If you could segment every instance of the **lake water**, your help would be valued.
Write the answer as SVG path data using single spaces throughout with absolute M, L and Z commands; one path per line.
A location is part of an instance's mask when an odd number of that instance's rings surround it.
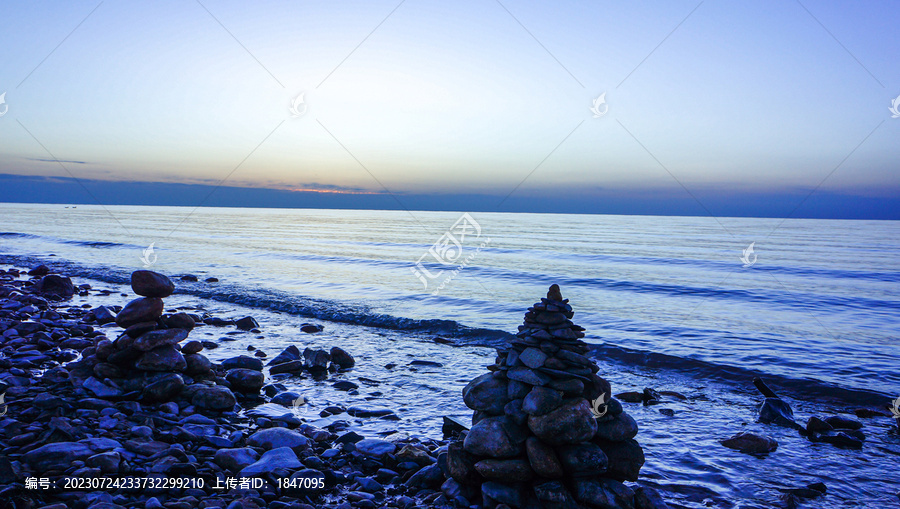
M 0 204 L 0 262 L 26 265 L 43 261 L 68 274 L 111 285 L 125 283 L 131 271 L 146 267 L 169 275 L 196 274 L 200 282 L 177 282 L 177 303 L 227 314 L 252 313 L 266 328 L 252 344 L 275 353 L 292 341 L 313 341 L 295 332 L 302 321 L 327 321 L 330 345 L 338 344 L 363 359 L 357 374 L 382 381 L 377 397 L 408 412 L 398 430 L 429 435 L 439 431 L 441 410 L 465 415 L 458 390 L 493 360 L 491 347 L 500 346 L 521 322 L 523 312 L 557 282 L 575 310 L 574 321 L 585 328 L 594 356 L 618 392 L 650 385 L 685 392 L 690 400 L 670 407 L 691 416 L 689 430 L 650 407 L 629 408 L 643 428 L 638 438 L 649 452 L 644 475 L 668 491 L 683 494 L 685 507 L 711 500 L 722 507 L 748 507 L 771 500 L 779 483 L 786 487 L 828 478 L 829 500 L 819 507 L 878 507 L 887 500 L 896 503 L 898 439 L 888 418 L 865 430 L 874 433 L 863 452 L 808 445 L 794 433 L 766 429 L 784 444 L 775 454 L 793 455 L 777 464 L 727 451 L 715 442 L 751 422 L 760 399 L 749 384 L 753 376 L 762 375 L 804 415 L 865 406 L 881 406 L 900 393 L 900 356 L 896 344 L 900 323 L 900 221 L 879 221 L 480 213 L 328 210 Z M 443 369 L 386 372 L 381 366 L 398 357 L 440 359 Z M 307 385 L 322 401 L 347 396 Z M 432 343 L 434 336 L 450 340 L 456 348 Z M 215 355 L 241 351 L 232 342 Z M 861 469 L 848 480 L 847 465 Z

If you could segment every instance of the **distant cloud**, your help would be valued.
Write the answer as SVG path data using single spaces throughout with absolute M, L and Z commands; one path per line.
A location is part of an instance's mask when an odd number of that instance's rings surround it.
M 296 186 L 288 186 L 287 189 L 294 192 L 310 192 L 329 193 L 352 194 L 384 194 L 384 191 L 374 191 L 361 188 L 329 184 L 311 183 L 304 183 Z
M 57 163 L 57 162 L 61 163 L 84 164 L 89 164 L 85 161 L 69 160 L 62 159 L 58 160 L 51 159 L 33 158 L 27 158 L 27 160 L 35 161 L 40 162 Z

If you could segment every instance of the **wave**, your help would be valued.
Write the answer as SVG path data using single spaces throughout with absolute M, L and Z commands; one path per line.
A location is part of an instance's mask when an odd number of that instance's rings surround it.
M 453 320 L 435 319 L 414 319 L 373 312 L 366 307 L 299 296 L 276 290 L 261 288 L 250 289 L 234 284 L 218 284 L 212 289 L 197 283 L 179 285 L 176 293 L 191 295 L 204 299 L 275 311 L 298 316 L 362 326 L 410 332 L 424 335 L 449 336 L 457 345 L 502 348 L 515 336 L 503 330 L 470 327 Z M 821 380 L 796 378 L 718 363 L 642 350 L 631 349 L 607 343 L 590 345 L 596 358 L 628 365 L 663 369 L 701 380 L 709 379 L 731 384 L 738 390 L 752 390 L 752 379 L 757 376 L 763 377 L 785 395 L 843 405 L 883 407 L 890 397 L 884 393 L 852 388 L 843 388 Z M 55 258 L 52 263 L 58 271 L 74 276 L 122 285 L 130 285 L 130 270 L 107 268 L 94 268 Z M 0 263 L 27 267 L 50 262 L 30 256 L 0 254 Z M 671 330 L 659 330 L 660 335 L 672 334 Z M 681 334 L 686 336 L 690 333 L 686 331 Z
M 63 240 L 62 240 L 61 242 L 66 244 L 75 245 L 80 245 L 95 248 L 107 248 L 130 247 L 138 247 L 136 246 L 130 246 L 126 244 L 112 242 L 92 241 Z
M 22 233 L 14 232 L 0 232 L 0 237 L 4 237 L 27 238 L 37 238 L 38 236 L 31 234 Z

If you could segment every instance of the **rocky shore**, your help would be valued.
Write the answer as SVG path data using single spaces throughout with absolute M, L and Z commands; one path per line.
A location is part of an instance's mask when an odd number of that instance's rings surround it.
M 248 353 L 214 362 L 208 356 L 217 342 L 191 339 L 191 332 L 205 327 L 230 329 L 226 334 L 260 331 L 253 317 L 233 319 L 167 308 L 165 300 L 177 289 L 169 277 L 150 271 L 136 271 L 131 277 L 132 294 L 122 294 L 122 306 L 73 305 L 72 296 L 110 295 L 41 266 L 0 271 L 0 458 L 0 507 L 31 508 L 319 508 L 553 508 L 654 509 L 682 507 L 637 479 L 645 459 L 629 404 L 647 406 L 686 399 L 681 394 L 650 389 L 616 393 L 587 355 L 583 329 L 571 322 L 573 310 L 556 288 L 528 310 L 515 341 L 501 350 L 487 372 L 473 380 L 458 397 L 474 412 L 471 422 L 445 419 L 445 440 L 408 438 L 388 440 L 351 431 L 351 421 L 361 419 L 398 420 L 389 409 L 336 405 L 310 410 L 301 391 L 287 389 L 279 381 L 289 376 L 329 381 L 338 391 L 355 392 L 357 384 L 338 376 L 354 370 L 357 360 L 339 345 L 314 349 L 291 345 L 272 358 L 248 345 Z M 797 431 L 798 439 L 852 450 L 864 447 L 863 421 L 840 415 L 810 416 L 805 426 L 796 423 L 790 406 L 759 380 L 763 398 L 758 422 Z M 778 449 L 778 442 L 762 433 L 742 432 L 730 437 L 724 432 L 720 445 L 762 458 Z M 826 495 L 827 486 L 815 482 L 784 490 L 777 507 L 796 507 Z M 302 324 L 297 335 L 322 333 L 320 324 Z M 890 416 L 870 408 L 855 412 L 860 419 Z

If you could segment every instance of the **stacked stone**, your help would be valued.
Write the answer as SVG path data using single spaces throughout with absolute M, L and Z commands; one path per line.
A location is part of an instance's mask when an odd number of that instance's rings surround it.
M 597 375 L 599 367 L 583 355 L 589 350 L 583 341 L 584 329 L 570 321 L 574 313 L 567 299 L 563 299 L 557 285 L 553 285 L 545 298 L 528 309 L 517 336 L 508 349 L 500 351 L 494 365 L 488 366 L 490 372 L 473 379 L 463 390 L 464 403 L 474 411 L 472 429 L 448 446 L 448 469 L 452 478 L 460 484 L 467 498 L 482 496 L 483 507 L 490 508 L 502 504 L 518 508 L 635 507 L 635 493 L 621 481 L 636 480 L 644 459 L 642 449 L 634 439 L 637 433 L 637 424 L 611 396 L 610 383 Z
M 148 403 L 164 403 L 180 398 L 185 399 L 200 410 L 231 411 L 236 403 L 235 394 L 226 385 L 238 390 L 258 393 L 263 384 L 262 363 L 257 359 L 247 358 L 259 364 L 258 369 L 237 366 L 229 370 L 225 380 L 217 376 L 209 359 L 201 353 L 204 345 L 198 341 L 189 341 L 182 344 L 196 324 L 195 318 L 185 313 L 164 314 L 163 299 L 174 293 L 174 284 L 167 276 L 152 271 L 138 270 L 131 275 L 131 287 L 140 297 L 130 302 L 115 315 L 106 307 L 94 309 L 94 319 L 101 324 L 113 322 L 126 330 L 113 341 L 103 339 L 93 348 L 86 349 L 81 360 L 73 366 L 72 372 L 83 388 L 97 397 L 109 399 L 133 399 Z

